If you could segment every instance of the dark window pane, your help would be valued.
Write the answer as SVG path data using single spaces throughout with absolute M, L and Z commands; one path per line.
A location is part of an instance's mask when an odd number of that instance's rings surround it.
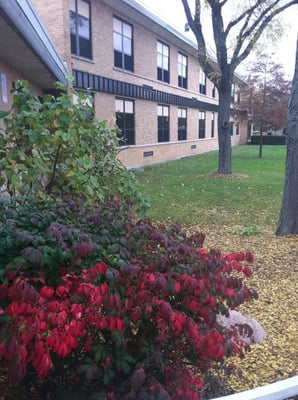
M 164 80 L 163 79 L 162 69 L 158 67 L 157 70 L 157 79 L 160 81 Z
M 90 41 L 82 38 L 79 39 L 80 51 L 80 56 L 87 58 L 91 58 L 91 45 Z
M 200 84 L 199 88 L 199 92 L 202 94 L 206 94 L 206 86 L 202 84 Z
M 134 115 L 132 114 L 126 114 L 126 119 L 125 117 L 126 125 L 126 129 L 133 129 L 134 127 Z
M 135 143 L 134 138 L 135 134 L 134 136 L 134 130 L 132 129 L 127 129 L 124 131 L 125 143 L 127 145 L 134 145 Z
M 178 77 L 178 86 L 186 89 L 187 87 L 187 79 L 185 77 L 179 76 Z
M 119 51 L 114 51 L 114 65 L 117 67 L 121 68 L 123 67 L 122 62 L 122 53 L 118 52 Z
M 76 36 L 72 34 L 71 35 L 71 53 L 73 54 L 77 54 Z
M 117 112 L 116 115 L 116 124 L 119 129 L 122 129 L 123 127 L 123 114 L 119 112 Z
M 181 140 L 186 140 L 186 129 L 181 127 L 182 128 L 178 128 L 178 138 L 179 142 Z
M 205 119 L 199 119 L 199 138 L 205 138 Z
M 164 71 L 164 77 L 163 81 L 169 83 L 169 71 L 165 70 Z
M 162 116 L 158 116 L 158 142 L 168 142 L 169 140 L 169 118 L 167 117 Z
M 124 55 L 124 69 L 131 71 L 133 70 L 132 61 L 132 56 L 126 55 Z
M 178 140 L 186 140 L 186 118 L 178 118 Z
M 233 136 L 233 124 L 234 123 L 230 122 L 229 127 L 230 136 Z

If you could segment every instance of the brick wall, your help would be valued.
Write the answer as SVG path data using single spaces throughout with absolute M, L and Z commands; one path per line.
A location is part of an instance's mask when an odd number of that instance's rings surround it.
M 10 110 L 12 106 L 13 100 L 13 96 L 11 92 L 13 87 L 13 83 L 18 80 L 27 79 L 21 73 L 15 70 L 10 66 L 0 61 L 0 77 L 2 78 L 2 82 L 0 82 L 0 110 Z M 42 93 L 41 90 L 30 82 L 30 88 L 36 95 L 40 95 Z M 3 120 L 0 119 L 0 129 L 3 129 Z
M 201 101 L 217 105 L 218 99 L 212 97 L 213 83 L 207 79 L 206 95 L 202 95 L 198 92 L 199 88 L 199 65 L 194 55 L 186 52 L 187 48 L 178 48 L 174 40 L 172 42 L 158 35 L 138 21 L 121 14 L 118 9 L 114 9 L 100 0 L 91 2 L 92 28 L 92 61 L 70 55 L 69 4 L 69 0 L 33 0 L 44 23 L 53 41 L 63 58 L 68 61 L 68 65 L 74 69 L 141 86 L 145 85 L 152 86 L 154 90 L 160 91 L 188 98 L 196 98 Z M 178 141 L 178 107 L 170 104 L 170 143 L 157 143 L 157 102 L 134 99 L 135 116 L 135 145 L 121 150 L 118 157 L 129 167 L 136 167 L 200 153 L 218 148 L 217 135 L 217 113 L 214 114 L 214 138 L 211 138 L 211 112 L 206 110 L 206 134 L 205 139 L 198 139 L 198 125 L 199 109 L 187 108 L 187 141 Z M 114 67 L 113 30 L 113 19 L 114 15 L 132 25 L 133 29 L 134 71 L 130 72 Z M 115 118 L 115 95 L 99 92 L 95 93 L 95 110 L 98 117 L 107 121 L 110 126 L 114 126 Z M 156 47 L 157 39 L 170 46 L 170 84 L 157 81 Z M 185 54 L 188 58 L 188 90 L 178 87 L 178 52 Z M 239 136 L 232 136 L 232 144 L 234 145 L 246 142 L 246 128 L 241 126 Z
M 71 59 L 70 42 L 69 19 L 69 0 L 31 0 L 42 22 L 62 59 L 66 62 L 68 70 L 71 72 Z

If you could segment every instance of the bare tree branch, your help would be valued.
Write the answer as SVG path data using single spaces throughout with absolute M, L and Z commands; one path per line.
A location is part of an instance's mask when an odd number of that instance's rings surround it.
M 201 4 L 200 0 L 196 0 L 195 7 L 195 14 L 193 18 L 189 7 L 188 0 L 182 0 L 182 1 L 187 19 L 188 23 L 190 27 L 194 33 L 197 40 L 198 46 L 198 60 L 207 75 L 214 72 L 214 66 L 209 58 L 208 58 L 204 36 L 202 31 L 201 18 Z
M 244 39 L 250 36 L 254 30 L 256 30 L 243 52 L 239 55 L 242 46 L 237 45 L 235 49 L 231 60 L 231 64 L 235 65 L 235 68 L 247 57 L 264 30 L 274 17 L 282 12 L 286 9 L 293 5 L 298 4 L 298 0 L 293 0 L 283 6 L 272 11 L 271 14 L 264 18 L 265 15 L 272 10 L 272 6 L 267 8 L 259 17 L 246 33 L 244 35 Z M 278 0 L 275 0 L 274 4 L 278 4 Z M 260 24 L 258 29 L 255 28 Z
M 258 0 L 253 6 L 246 10 L 239 16 L 234 20 L 230 21 L 226 29 L 226 35 L 228 35 L 231 29 L 236 25 L 243 19 L 249 17 L 248 19 L 249 19 L 255 9 L 261 4 L 262 4 L 263 0 Z

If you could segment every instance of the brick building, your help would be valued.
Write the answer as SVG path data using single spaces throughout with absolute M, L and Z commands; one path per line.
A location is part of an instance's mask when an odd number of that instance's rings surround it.
M 11 90 L 15 81 L 19 79 L 25 79 L 31 82 L 32 87 L 36 94 L 54 90 L 56 81 L 64 81 L 67 71 L 63 61 L 47 33 L 30 1 L 6 0 L 0 0 L 0 76 L 1 80 L 0 89 L 0 110 L 9 110 L 12 104 L 12 99 Z
M 116 121 L 123 134 L 119 157 L 127 167 L 137 167 L 201 153 L 218 148 L 217 131 L 217 120 L 218 98 L 216 89 L 201 70 L 196 57 L 197 49 L 194 43 L 133 0 L 32 0 L 41 21 L 61 58 L 67 67 L 69 75 L 73 75 L 75 89 L 82 91 L 87 91 L 94 96 L 94 104 L 96 115 L 113 126 Z M 246 143 L 247 128 L 244 122 L 231 121 L 231 131 L 232 145 Z M 238 93 L 236 84 L 233 96 L 237 97 Z

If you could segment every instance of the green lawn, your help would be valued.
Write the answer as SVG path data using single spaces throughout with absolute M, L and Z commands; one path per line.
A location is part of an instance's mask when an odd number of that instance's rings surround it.
M 198 156 L 146 167 L 144 171 L 136 174 L 144 196 L 149 199 L 151 206 L 147 216 L 158 221 L 174 222 L 178 221 L 187 225 L 204 227 L 222 224 L 237 227 L 248 234 L 253 230 L 274 229 L 277 223 L 282 196 L 285 165 L 286 146 L 264 146 L 263 151 L 263 159 L 258 157 L 259 146 L 238 146 L 232 150 L 233 178 L 209 176 L 217 170 L 218 152 L 210 152 Z

